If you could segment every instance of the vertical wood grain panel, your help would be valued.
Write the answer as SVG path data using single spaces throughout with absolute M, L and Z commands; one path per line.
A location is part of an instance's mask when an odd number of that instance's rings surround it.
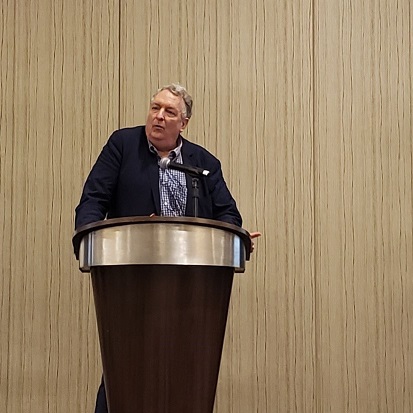
M 374 1 L 358 2 L 317 0 L 315 10 L 315 69 L 316 203 L 316 243 L 317 315 L 319 321 L 317 330 L 318 388 L 318 412 L 344 412 L 379 411 L 412 412 L 412 377 L 413 369 L 411 351 L 413 266 L 412 257 L 412 122 L 411 9 L 408 1 Z
M 238 1 L 189 2 L 157 0 L 145 5 L 130 1 L 123 2 L 121 13 L 121 125 L 144 123 L 151 93 L 162 84 L 178 81 L 187 86 L 195 101 L 194 114 L 186 134 L 189 139 L 206 147 L 221 159 L 226 178 L 243 214 L 246 229 L 261 229 L 265 234 L 258 242 L 258 248 L 245 274 L 235 280 L 215 410 L 221 412 L 312 411 L 314 398 L 314 299 L 313 247 L 312 82 L 312 10 L 310 1 L 276 3 L 265 0 L 252 2 L 248 6 Z
M 11 223 L 12 207 L 10 200 L 13 182 L 11 173 L 13 162 L 13 142 L 12 138 L 13 132 L 13 110 L 6 110 L 6 103 L 13 94 L 13 74 L 15 69 L 14 58 L 15 15 L 14 8 L 8 2 L 0 8 L 1 37 L 0 60 L 1 64 L 0 93 L 0 203 L 2 207 L 0 214 L 0 247 L 1 266 L 0 289 L 1 298 L 0 305 L 0 329 L 1 333 L 0 344 L 0 410 L 5 411 L 9 402 L 8 381 L 8 374 L 10 361 L 9 350 L 12 344 L 10 338 L 11 294 L 12 284 L 11 286 L 10 270 L 12 266 L 12 257 L 11 253 L 12 245 Z
M 90 411 L 94 405 L 95 391 L 100 375 L 100 366 L 93 304 L 88 279 L 78 272 L 71 248 L 71 237 L 73 230 L 73 209 L 78 200 L 85 175 L 107 135 L 118 123 L 118 13 L 112 2 L 102 2 L 97 6 L 91 2 L 67 2 L 42 0 L 37 2 L 1 2 L 1 121 L 0 142 L 1 164 L 0 218 L 1 236 L 1 321 L 0 410 L 6 412 L 41 412 Z
M 226 350 L 221 377 L 223 384 L 217 400 L 218 411 L 311 411 L 313 396 L 313 380 L 312 357 L 314 351 L 313 332 L 314 316 L 312 306 L 313 283 L 312 246 L 312 183 L 311 84 L 311 4 L 306 2 L 294 5 L 287 3 L 255 2 L 250 9 L 234 3 L 231 17 L 230 46 L 222 48 L 232 50 L 230 80 L 230 105 L 225 106 L 218 119 L 220 130 L 228 130 L 226 116 L 231 119 L 229 133 L 230 147 L 219 154 L 224 164 L 230 164 L 230 172 L 247 228 L 261 228 L 265 237 L 258 241 L 258 249 L 245 278 L 239 278 L 235 284 L 232 299 L 232 316 L 229 321 Z

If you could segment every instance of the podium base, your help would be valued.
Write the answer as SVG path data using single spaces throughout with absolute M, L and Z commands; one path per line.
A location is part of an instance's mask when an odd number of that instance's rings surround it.
M 234 270 L 228 267 L 166 265 L 136 265 L 132 266 L 108 266 L 94 267 L 91 271 L 103 365 L 109 411 L 113 413 L 212 413 L 213 409 Z

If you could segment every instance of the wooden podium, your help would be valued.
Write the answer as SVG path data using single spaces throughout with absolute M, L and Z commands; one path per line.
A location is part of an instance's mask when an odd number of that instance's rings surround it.
M 243 272 L 250 253 L 251 242 L 247 231 L 233 225 L 199 218 L 134 217 L 101 221 L 78 228 L 73 238 L 73 242 L 81 271 L 91 273 L 108 405 L 110 413 L 213 413 L 213 408 L 234 272 Z

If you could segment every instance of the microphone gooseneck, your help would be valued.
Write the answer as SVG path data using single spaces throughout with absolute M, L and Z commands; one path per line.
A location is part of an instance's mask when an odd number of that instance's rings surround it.
M 181 164 L 173 161 L 167 157 L 164 157 L 160 159 L 159 164 L 160 168 L 165 170 L 166 169 L 172 169 L 180 171 L 188 174 L 192 176 L 208 176 L 210 172 L 210 171 L 206 170 L 202 168 L 191 166 L 185 164 Z

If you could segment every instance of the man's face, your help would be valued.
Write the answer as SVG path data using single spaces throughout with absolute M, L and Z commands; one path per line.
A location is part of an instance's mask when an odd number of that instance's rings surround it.
M 146 134 L 151 143 L 161 152 L 168 152 L 176 147 L 178 135 L 185 129 L 188 123 L 188 119 L 184 115 L 184 111 L 185 105 L 183 99 L 179 96 L 175 95 L 168 90 L 163 90 L 154 97 L 151 103 L 146 123 Z

